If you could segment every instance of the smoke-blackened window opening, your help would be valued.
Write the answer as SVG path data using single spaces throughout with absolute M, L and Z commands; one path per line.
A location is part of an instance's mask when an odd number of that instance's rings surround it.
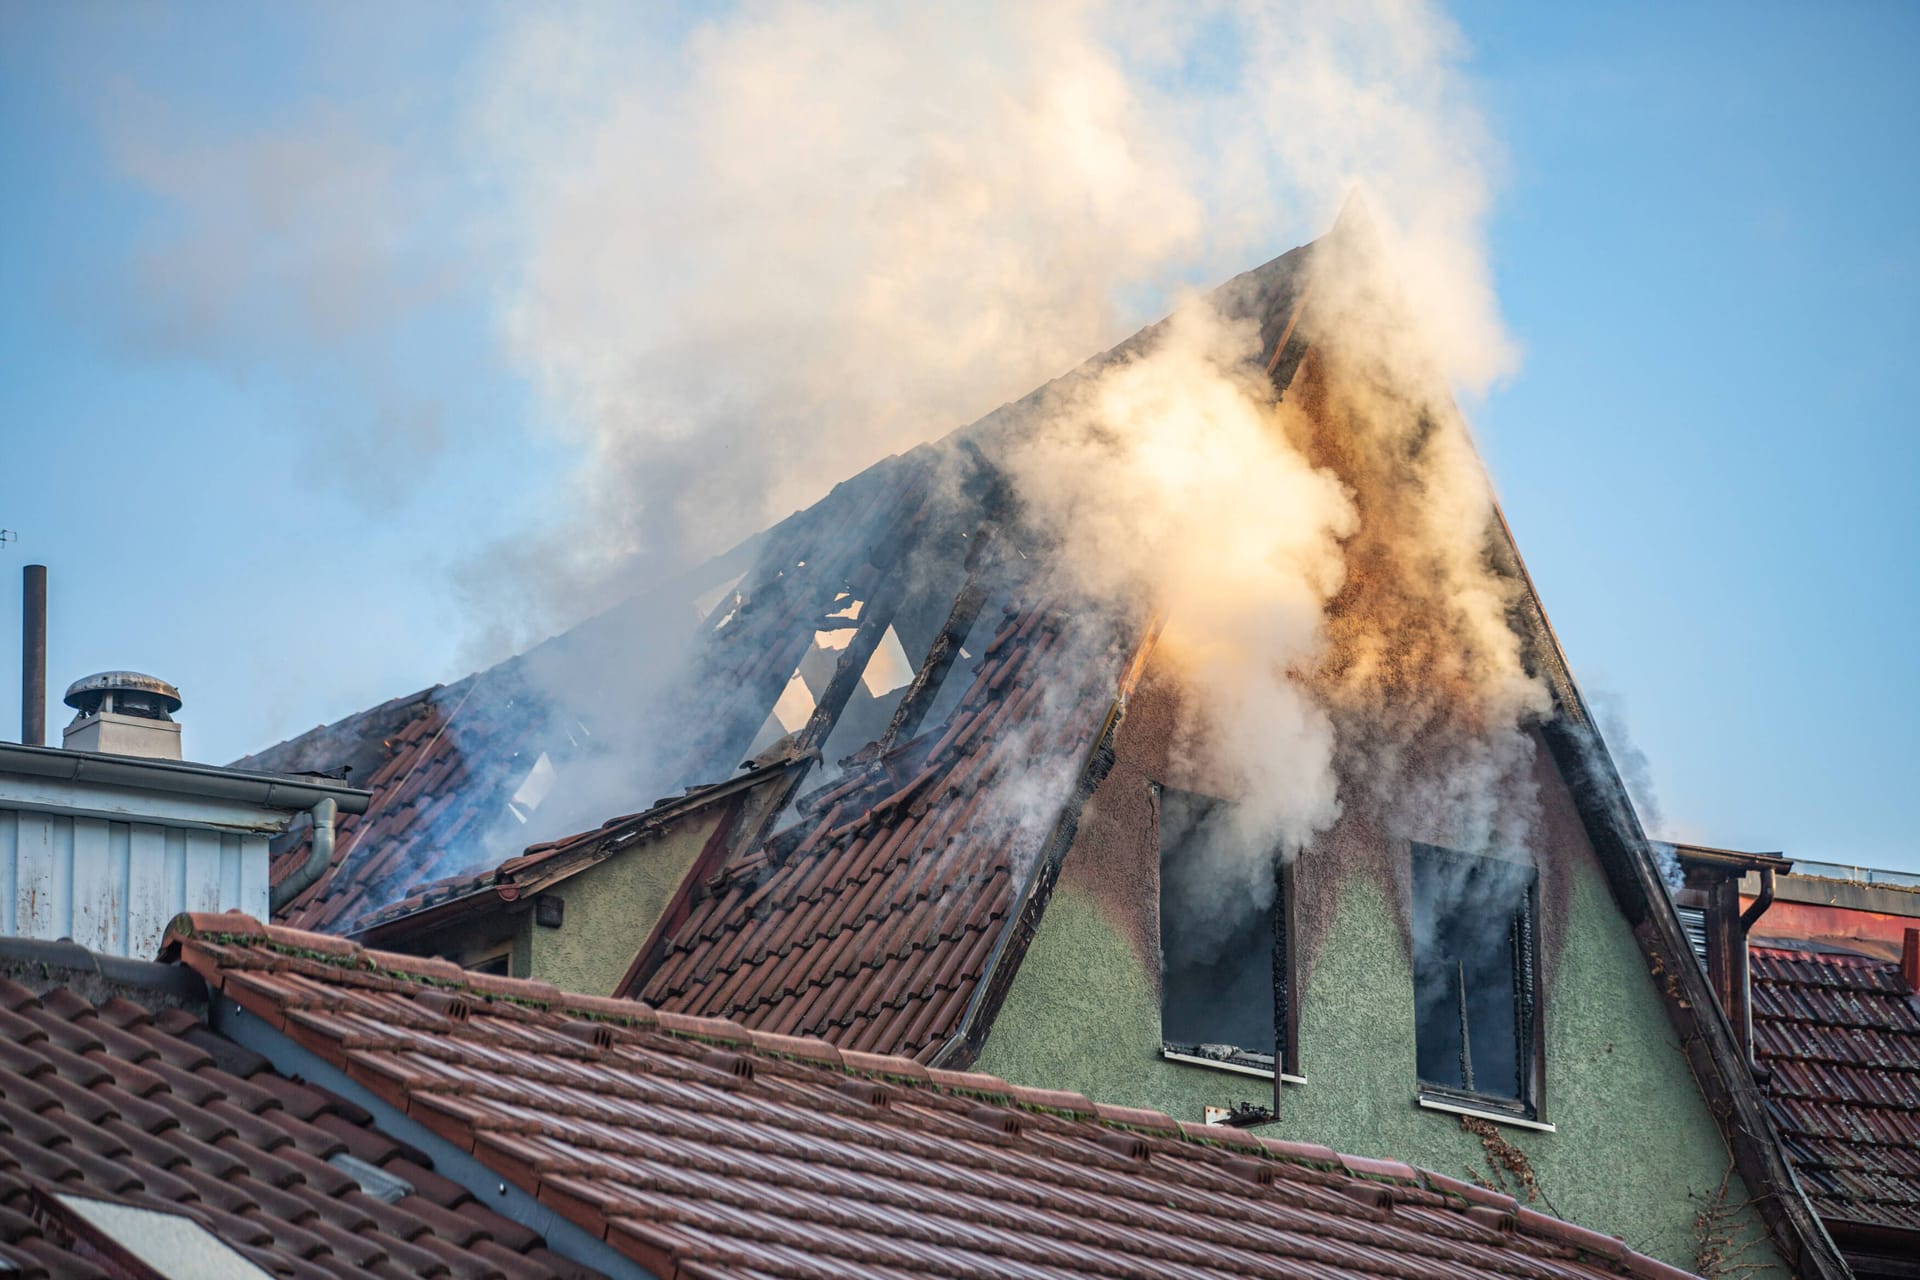
M 1416 843 L 1411 846 L 1417 1067 L 1421 1095 L 1537 1119 L 1539 1043 L 1535 1007 L 1537 876 L 1530 865 Z
M 1256 846 L 1237 826 L 1232 804 L 1210 797 L 1163 787 L 1158 789 L 1160 817 L 1161 1050 L 1169 1056 L 1266 1074 L 1295 1074 L 1298 1068 L 1288 932 L 1292 867 L 1269 848 Z

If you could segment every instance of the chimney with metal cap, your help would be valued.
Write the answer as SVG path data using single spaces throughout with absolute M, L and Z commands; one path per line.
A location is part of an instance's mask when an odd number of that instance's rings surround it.
M 177 688 L 150 675 L 127 671 L 108 671 L 76 680 L 67 690 L 64 701 L 78 713 L 64 731 L 62 745 L 68 749 L 169 760 L 182 760 L 180 727 L 170 716 L 183 705 Z

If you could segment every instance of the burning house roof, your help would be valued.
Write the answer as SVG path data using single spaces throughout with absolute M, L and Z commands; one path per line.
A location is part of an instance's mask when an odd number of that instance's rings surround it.
M 1053 1092 L 701 1018 L 655 1012 L 641 1004 L 568 996 L 544 984 L 471 975 L 443 962 L 361 950 L 352 944 L 228 916 L 182 917 L 170 935 L 178 957 L 217 990 L 215 1027 L 239 1026 L 258 1051 L 366 1100 L 375 1112 L 419 1129 L 424 1147 L 465 1154 L 556 1218 L 572 1235 L 656 1274 L 686 1277 L 1021 1277 L 1213 1275 L 1422 1276 L 1469 1273 L 1555 1280 L 1627 1275 L 1663 1280 L 1683 1274 L 1610 1237 L 1544 1216 L 1492 1191 L 1389 1161 L 1367 1160 Z M 271 1080 L 310 1111 L 317 1091 Z
M 831 772 L 773 830 L 743 832 L 719 865 L 698 864 L 635 961 L 622 990 L 662 1006 L 661 1017 L 721 1014 L 754 1030 L 720 1032 L 708 1021 L 677 1024 L 735 1038 L 796 1031 L 941 1067 L 969 1063 L 1050 891 L 1151 628 L 1144 617 L 1099 620 L 1046 574 L 1046 544 L 1009 500 L 1001 463 L 1049 400 L 1151 338 L 1151 329 L 1066 378 L 938 443 L 880 463 L 762 536 L 751 569 L 702 622 L 683 701 L 664 701 L 665 715 L 626 716 L 675 727 L 671 766 L 627 779 L 644 794 L 725 777 L 760 745 L 781 762 L 820 753 Z M 1784 1253 L 1809 1274 L 1836 1275 L 1839 1264 L 1793 1182 L 1739 1046 L 1693 965 L 1655 861 L 1496 506 L 1487 527 L 1470 531 L 1475 570 L 1491 577 L 1501 643 L 1517 642 L 1539 694 L 1539 736 L 1568 785 L 1618 906 L 1658 979 L 1686 1056 Z M 619 628 L 634 614 L 617 611 L 469 683 L 457 700 L 437 690 L 378 774 L 364 835 L 344 838 L 333 869 L 287 919 L 339 931 L 426 881 L 506 855 L 486 842 L 539 758 L 586 759 L 567 725 L 600 732 L 591 710 L 525 696 L 527 671 L 572 653 L 620 661 Z M 1311 246 L 1230 282 L 1213 296 L 1218 309 L 1257 332 L 1261 373 L 1284 393 L 1308 356 L 1304 271 Z M 901 704 L 927 711 L 926 720 L 846 737 L 864 664 L 888 629 L 927 661 Z M 521 1151 L 529 1178 L 555 1178 L 555 1205 L 614 1237 L 629 1193 L 575 1186 L 579 1153 L 545 1149 L 545 1166 Z M 1010 612 L 985 611 L 990 637 L 973 631 L 967 666 L 953 665 L 952 617 L 986 579 Z M 730 1258 L 715 1238 L 732 1214 L 691 1212 L 669 1238 L 635 1237 L 664 1257 L 697 1237 Z M 250 942 L 236 953 L 199 948 L 215 964 L 306 972 Z M 451 1099 L 441 1106 L 466 1140 L 496 1122 Z M 1001 547 L 989 574 L 973 556 L 974 535 L 991 531 Z M 1107 642 L 1054 648 L 1057 637 L 1099 622 Z M 1458 635 L 1416 633 L 1421 653 L 1457 654 Z M 806 703 L 769 721 L 812 662 Z M 432 1087 L 397 1066 L 386 1074 L 411 1100 Z M 306 748 L 299 739 L 252 759 L 267 768 Z M 284 1005 L 276 977 L 248 998 Z M 791 1242 L 784 1224 L 764 1222 L 768 1240 Z M 1424 411 L 1411 426 L 1414 440 L 1434 434 Z M 1418 665 L 1388 672 L 1393 680 L 1419 679 Z M 1017 828 L 987 819 L 1019 810 Z M 819 638 L 836 630 L 852 636 L 828 647 Z M 1364 586 L 1376 559 L 1350 575 Z M 420 976 L 478 982 L 434 969 Z M 922 687 L 943 672 L 948 689 Z
M 702 619 L 682 675 L 638 712 L 629 702 L 611 710 L 596 696 L 635 664 L 630 639 L 661 607 L 651 595 L 638 598 L 514 659 L 461 681 L 394 701 L 248 756 L 237 765 L 268 771 L 351 771 L 351 780 L 376 792 L 366 817 L 341 826 L 332 868 L 277 917 L 288 925 L 337 932 L 430 882 L 492 866 L 519 852 L 534 829 L 551 838 L 587 828 L 642 797 L 723 780 L 778 730 L 770 711 L 822 655 L 817 639 L 828 628 L 869 632 L 876 644 L 890 628 L 911 660 L 933 651 L 959 595 L 981 580 L 967 569 L 982 529 L 1005 528 L 1012 512 L 998 462 L 1050 400 L 1151 339 L 1151 328 L 1045 387 L 936 443 L 881 462 L 836 487 L 830 494 L 693 576 L 700 581 L 747 568 Z M 545 812 L 533 829 L 512 802 L 546 755 L 567 783 L 571 763 L 609 752 L 609 735 L 637 723 L 674 726 L 672 749 L 623 774 L 620 788 L 596 787 L 600 810 L 565 809 L 575 824 L 554 826 Z M 1290 376 L 1303 347 L 1291 338 L 1301 271 L 1311 247 L 1292 252 L 1221 287 L 1214 296 L 1221 310 L 1250 318 L 1275 354 L 1268 367 L 1276 380 Z M 887 724 L 862 713 L 880 701 L 860 685 L 854 668 L 834 706 L 808 695 L 799 709 L 812 748 L 853 751 Z M 994 601 L 1016 600 L 1042 589 L 1042 561 L 1011 544 L 990 584 Z M 979 654 L 954 662 L 961 634 L 944 651 L 921 708 L 950 709 Z M 304 847 L 279 854 L 276 879 L 304 860 Z M 1010 541 L 1038 549 L 1030 532 Z M 955 686 L 940 698 L 941 676 Z

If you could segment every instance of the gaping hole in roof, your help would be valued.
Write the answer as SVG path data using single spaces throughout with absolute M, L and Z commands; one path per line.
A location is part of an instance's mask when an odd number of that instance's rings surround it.
M 816 707 L 816 699 L 800 669 L 796 669 L 773 708 L 771 715 L 786 733 L 798 732 L 808 721 Z
M 532 768 L 508 801 L 508 809 L 516 819 L 524 824 L 550 794 L 557 781 L 557 771 L 547 753 L 541 752 Z
M 835 604 L 840 604 L 843 599 L 850 602 L 826 615 L 825 621 L 829 623 L 844 620 L 844 625 L 830 625 L 814 632 L 814 644 L 821 650 L 837 652 L 845 649 L 852 640 L 865 605 L 864 601 L 851 598 L 850 593 L 843 592 L 835 599 Z
M 712 620 L 713 629 L 720 629 L 730 622 L 744 599 L 738 588 L 746 575 L 744 571 L 693 598 L 692 606 L 696 619 L 702 621 Z
M 862 673 L 862 682 L 873 697 L 878 698 L 903 688 L 914 678 L 915 670 L 895 629 L 890 624 Z

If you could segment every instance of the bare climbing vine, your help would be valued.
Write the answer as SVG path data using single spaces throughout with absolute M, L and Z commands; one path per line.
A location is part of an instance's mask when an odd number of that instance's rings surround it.
M 1506 1140 L 1491 1122 L 1462 1114 L 1459 1119 L 1462 1128 L 1479 1139 L 1492 1180 L 1474 1177 L 1482 1186 L 1518 1197 L 1523 1191 L 1525 1201 L 1532 1202 L 1541 1198 L 1541 1190 L 1529 1160 L 1525 1153 Z
M 1698 1275 L 1714 1280 L 1733 1280 L 1750 1276 L 1768 1269 L 1767 1260 L 1746 1260 L 1749 1253 L 1762 1243 L 1764 1236 L 1747 1228 L 1741 1218 L 1753 1200 L 1730 1204 L 1728 1200 L 1734 1168 L 1731 1160 L 1716 1190 L 1705 1196 L 1689 1193 L 1700 1202 L 1693 1224 L 1696 1243 L 1694 1269 Z

